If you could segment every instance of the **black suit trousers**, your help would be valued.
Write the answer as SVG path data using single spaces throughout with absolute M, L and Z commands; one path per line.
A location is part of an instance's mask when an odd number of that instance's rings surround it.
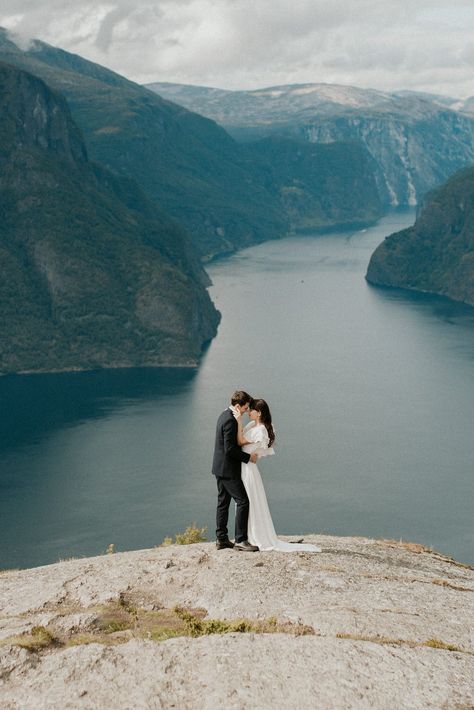
M 245 488 L 240 479 L 225 479 L 217 476 L 218 502 L 217 501 L 216 523 L 216 539 L 222 541 L 228 539 L 228 531 L 227 527 L 230 502 L 233 498 L 236 504 L 235 527 L 235 542 L 242 542 L 248 539 L 247 526 L 248 528 L 249 502 Z

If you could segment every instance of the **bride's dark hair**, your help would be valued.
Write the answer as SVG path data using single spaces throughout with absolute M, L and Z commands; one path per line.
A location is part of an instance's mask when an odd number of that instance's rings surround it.
M 260 415 L 260 420 L 262 424 L 266 427 L 269 437 L 269 447 L 271 447 L 275 440 L 275 435 L 274 430 L 272 424 L 272 419 L 269 407 L 265 400 L 261 399 L 252 399 L 250 403 L 250 409 L 256 410 Z

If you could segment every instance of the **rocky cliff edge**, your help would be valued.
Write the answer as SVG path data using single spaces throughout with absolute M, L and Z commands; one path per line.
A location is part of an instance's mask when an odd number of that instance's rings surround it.
M 173 546 L 66 561 L 36 569 L 0 572 L 0 703 L 3 710 L 73 708 L 300 708 L 472 708 L 474 704 L 474 569 L 418 545 L 400 542 L 310 535 L 304 539 L 321 545 L 322 553 L 247 553 L 216 549 L 213 543 Z

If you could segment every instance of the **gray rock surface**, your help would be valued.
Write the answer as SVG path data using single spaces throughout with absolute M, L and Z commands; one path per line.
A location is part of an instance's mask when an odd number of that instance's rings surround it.
M 322 553 L 241 553 L 230 550 L 217 551 L 212 543 L 166 547 L 68 561 L 30 570 L 6 571 L 0 574 L 0 707 L 5 710 L 67 708 L 292 708 L 474 708 L 474 569 L 414 544 L 356 538 L 309 536 L 304 539 L 322 546 Z M 237 619 L 262 620 L 272 617 L 283 623 L 312 627 L 314 635 L 283 633 L 238 633 L 172 638 L 160 642 L 136 637 L 131 629 L 114 635 L 116 645 L 97 643 L 52 646 L 36 651 L 18 647 L 15 638 L 37 626 L 46 627 L 54 637 L 64 639 L 90 630 L 98 608 L 119 601 L 138 610 L 171 609 L 176 606 L 206 609 L 208 619 Z

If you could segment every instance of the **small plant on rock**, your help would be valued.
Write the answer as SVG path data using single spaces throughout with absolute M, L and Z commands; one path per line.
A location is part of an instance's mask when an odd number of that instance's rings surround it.
M 184 545 L 193 544 L 207 541 L 207 526 L 199 528 L 196 523 L 192 523 L 183 533 L 176 533 L 175 538 L 175 544 Z M 171 537 L 165 537 L 162 544 L 164 546 L 173 544 L 173 541 Z
M 57 640 L 53 636 L 50 631 L 43 626 L 34 626 L 29 634 L 24 634 L 13 639 L 13 644 L 29 651 L 38 651 L 58 644 Z

